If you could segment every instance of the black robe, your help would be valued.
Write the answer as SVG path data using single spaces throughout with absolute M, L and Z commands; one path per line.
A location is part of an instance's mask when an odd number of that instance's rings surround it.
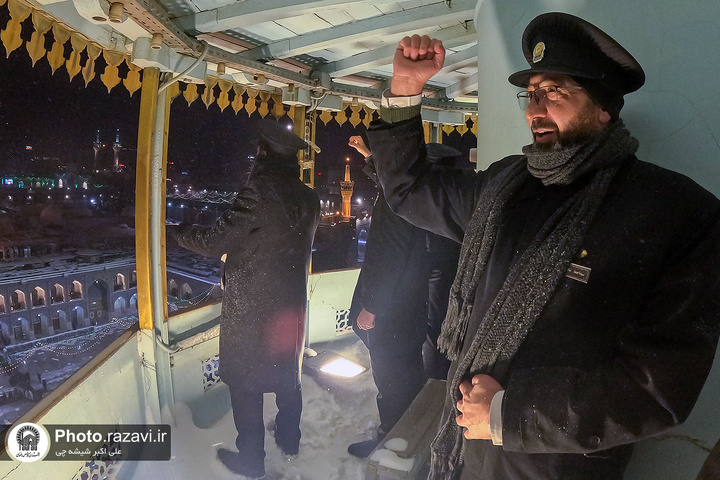
M 320 216 L 320 203 L 316 193 L 299 180 L 297 166 L 286 159 L 269 155 L 258 160 L 246 186 L 240 190 L 231 208 L 224 212 L 213 227 L 195 226 L 177 234 L 176 238 L 181 246 L 204 255 L 219 257 L 226 252 L 225 281 L 220 328 L 220 376 L 225 383 L 245 389 L 249 392 L 266 392 L 291 389 L 300 383 L 301 365 L 305 339 L 305 320 L 307 301 L 307 282 L 312 243 Z
M 352 299 L 350 317 L 355 331 L 369 349 L 374 379 L 379 392 L 377 401 L 381 424 L 379 430 L 382 435 L 395 425 L 422 387 L 425 381 L 422 353 L 422 347 L 426 337 L 428 286 L 430 263 L 427 247 L 427 233 L 391 212 L 381 190 L 373 208 L 372 220 L 367 241 L 365 258 Z M 375 327 L 367 331 L 359 330 L 355 323 L 362 308 L 375 315 Z M 372 179 L 376 179 L 371 160 L 364 170 Z
M 573 263 L 591 269 L 587 283 L 570 276 L 563 279 L 510 364 L 506 378 L 496 379 L 506 388 L 502 409 L 503 446 L 495 446 L 484 440 L 467 441 L 462 478 L 502 480 L 529 479 L 620 479 L 629 459 L 632 443 L 662 432 L 684 421 L 692 410 L 712 364 L 720 332 L 720 200 L 684 176 L 630 157 L 619 170 Z M 483 186 L 518 157 L 507 158 L 476 174 L 432 170 L 425 160 L 422 125 L 418 116 L 406 122 L 373 124 L 368 134 L 376 160 L 376 166 L 388 203 L 397 213 L 418 226 L 461 240 Z M 545 186 L 532 177 L 509 202 L 489 262 L 476 294 L 465 349 L 514 261 L 560 202 L 582 186 L 583 178 L 566 187 Z M 446 404 L 446 415 L 455 415 L 455 406 Z

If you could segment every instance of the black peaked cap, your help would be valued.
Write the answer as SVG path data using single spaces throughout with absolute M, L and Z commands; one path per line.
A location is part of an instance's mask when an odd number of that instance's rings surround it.
M 522 42 L 522 49 L 530 68 L 510 75 L 509 82 L 517 87 L 526 87 L 533 75 L 540 73 L 556 73 L 568 75 L 575 78 L 582 85 L 586 79 L 619 96 L 638 90 L 645 83 L 645 75 L 641 66 L 630 53 L 611 37 L 594 25 L 578 17 L 564 13 L 554 12 L 540 15 L 530 22 L 523 33 Z
M 268 119 L 260 119 L 257 125 L 259 138 L 268 148 L 274 152 L 284 156 L 289 156 L 294 155 L 300 150 L 306 148 L 307 143 L 297 135 L 281 125 L 276 121 Z

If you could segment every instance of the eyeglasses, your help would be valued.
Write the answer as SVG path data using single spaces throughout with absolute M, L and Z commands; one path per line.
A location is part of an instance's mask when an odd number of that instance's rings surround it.
M 528 108 L 531 98 L 535 100 L 537 104 L 546 99 L 551 102 L 556 102 L 560 100 L 562 95 L 574 90 L 583 90 L 582 86 L 569 86 L 549 85 L 551 86 L 539 87 L 532 90 L 522 91 L 516 94 L 520 108 L 524 111 Z

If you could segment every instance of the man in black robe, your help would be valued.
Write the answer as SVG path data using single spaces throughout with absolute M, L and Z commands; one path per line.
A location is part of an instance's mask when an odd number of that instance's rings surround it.
M 297 153 L 306 143 L 273 120 L 261 120 L 258 125 L 258 154 L 248 182 L 239 192 L 231 208 L 224 212 L 212 227 L 194 226 L 170 232 L 180 246 L 201 254 L 219 258 L 226 253 L 223 300 L 219 342 L 220 376 L 229 387 L 237 436 L 235 444 L 239 452 L 223 449 L 218 450 L 218 457 L 231 471 L 256 479 L 265 477 L 264 451 L 263 393 L 274 391 L 279 412 L 275 419 L 275 442 L 286 455 L 296 455 L 299 449 L 302 394 L 300 381 L 302 358 L 304 349 L 308 275 L 312 244 L 320 216 L 320 203 L 317 194 L 301 181 Z

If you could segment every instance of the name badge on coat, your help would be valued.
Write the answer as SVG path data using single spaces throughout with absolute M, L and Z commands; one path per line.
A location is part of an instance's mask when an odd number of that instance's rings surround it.
M 583 283 L 588 283 L 591 271 L 590 268 L 573 263 L 571 263 L 566 273 L 566 277 L 579 281 Z

